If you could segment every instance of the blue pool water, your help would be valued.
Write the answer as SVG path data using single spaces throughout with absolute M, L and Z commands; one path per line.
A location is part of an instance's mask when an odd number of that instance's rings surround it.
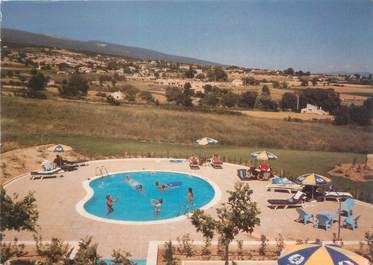
M 215 192 L 212 186 L 206 181 L 198 177 L 186 174 L 172 172 L 146 171 L 140 171 L 138 172 L 128 172 L 120 173 L 105 177 L 96 179 L 90 182 L 90 186 L 94 190 L 94 194 L 84 205 L 85 210 L 91 214 L 103 218 L 126 221 L 139 221 L 162 220 L 180 216 L 192 211 L 205 205 L 213 199 Z M 106 196 L 109 194 L 112 198 L 117 200 L 113 207 L 114 211 L 110 214 L 107 213 Z M 143 191 L 139 192 L 126 181 L 126 176 L 129 176 L 143 186 Z M 162 191 L 157 188 L 155 184 L 156 180 L 162 184 L 173 183 L 177 183 L 177 186 Z M 160 209 L 160 213 L 156 214 L 155 209 L 151 202 L 156 199 L 163 198 L 163 203 Z M 192 202 L 187 200 L 189 186 L 193 191 L 194 198 Z
M 137 265 L 146 265 L 146 259 L 129 259 L 132 261 Z M 107 265 L 112 265 L 114 264 L 112 260 L 110 259 L 101 259 L 100 261 L 106 262 L 104 263 Z

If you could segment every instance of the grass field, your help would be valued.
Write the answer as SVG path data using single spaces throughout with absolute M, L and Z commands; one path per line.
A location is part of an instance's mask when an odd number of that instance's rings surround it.
M 285 121 L 251 117 L 244 115 L 212 114 L 160 109 L 155 107 L 137 106 L 125 106 L 115 107 L 101 104 L 50 100 L 35 100 L 3 96 L 2 101 L 2 116 L 1 123 L 2 143 L 11 142 L 21 145 L 35 145 L 51 143 L 61 143 L 73 146 L 76 151 L 94 158 L 115 156 L 116 157 L 132 156 L 153 157 L 179 157 L 186 158 L 195 153 L 203 157 L 208 157 L 218 152 L 226 162 L 243 163 L 248 162 L 250 153 L 259 149 L 266 149 L 278 155 L 281 159 L 271 162 L 276 171 L 284 170 L 288 176 L 296 176 L 308 172 L 317 172 L 325 175 L 336 163 L 350 162 L 354 160 L 363 161 L 366 155 L 356 153 L 372 152 L 372 128 L 337 127 L 329 124 L 309 123 L 290 123 Z M 338 186 L 353 193 L 364 200 L 373 201 L 372 195 L 373 183 L 366 184 L 354 183 L 345 180 L 337 179 Z M 192 145 L 192 140 L 204 136 L 214 137 L 220 141 L 220 145 L 204 147 Z M 343 152 L 325 152 L 330 150 Z
M 2 101 L 2 121 L 1 119 L 3 141 L 18 136 L 32 135 L 81 136 L 97 137 L 124 140 L 163 143 L 189 144 L 194 140 L 201 137 L 208 136 L 219 140 L 221 144 L 237 146 L 258 147 L 299 150 L 328 151 L 362 153 L 369 153 L 373 152 L 372 128 L 345 126 L 335 126 L 331 124 L 313 123 L 297 123 L 280 120 L 275 120 L 236 115 L 205 113 L 161 109 L 153 106 L 145 106 L 125 105 L 117 107 L 103 104 L 81 102 L 71 102 L 52 100 L 35 100 L 3 96 Z

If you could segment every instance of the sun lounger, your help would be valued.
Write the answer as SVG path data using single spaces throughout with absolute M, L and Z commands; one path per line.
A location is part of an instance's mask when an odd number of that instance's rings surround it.
M 243 181 L 256 179 L 256 176 L 251 173 L 250 170 L 244 169 L 238 169 L 237 172 L 237 176 Z
M 43 170 L 35 171 L 31 172 L 31 175 L 30 179 L 32 180 L 37 179 L 52 178 L 63 177 L 63 174 L 61 174 L 62 169 L 58 167 L 50 170 Z
M 352 199 L 353 197 L 350 193 L 346 192 L 338 192 L 328 191 L 323 194 L 322 198 L 324 201 L 327 200 L 331 200 L 344 201 L 350 198 Z
M 297 184 L 285 177 L 274 177 L 276 178 L 272 178 L 271 183 L 267 185 L 267 191 L 286 191 L 290 193 L 295 192 L 301 191 L 303 187 L 301 185 Z
M 299 191 L 295 194 L 295 195 L 288 199 L 274 199 L 268 200 L 268 202 L 270 205 L 268 207 L 276 209 L 280 208 L 284 208 L 285 209 L 289 207 L 301 207 L 303 206 L 303 202 L 305 195 L 303 192 Z
M 352 230 L 355 230 L 356 229 L 358 225 L 358 221 L 360 217 L 360 216 L 355 217 L 353 216 L 348 216 L 350 217 L 346 217 L 343 222 L 343 226 L 346 227 L 351 227 Z
M 191 157 L 189 160 L 189 165 L 191 169 L 199 169 L 200 163 L 199 158 L 194 156 L 195 157 Z
M 219 157 L 220 156 L 214 155 L 212 159 L 211 160 L 211 166 L 214 168 L 222 168 L 223 162 Z
M 305 225 L 313 219 L 313 214 L 310 214 L 304 211 L 305 210 L 301 208 L 297 208 L 296 210 L 299 216 L 298 217 L 297 221 L 299 222 L 303 222 Z
M 80 166 L 86 166 L 88 162 L 88 160 L 74 160 L 76 161 L 63 160 L 63 164 L 69 165 Z

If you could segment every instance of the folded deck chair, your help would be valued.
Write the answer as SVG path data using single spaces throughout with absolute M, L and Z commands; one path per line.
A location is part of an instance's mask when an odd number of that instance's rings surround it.
M 290 193 L 294 192 L 301 191 L 303 187 L 300 185 L 292 181 L 285 177 L 274 177 L 276 178 L 272 178 L 271 183 L 267 185 L 267 191 L 286 191 Z
M 303 205 L 303 201 L 305 197 L 305 195 L 303 192 L 299 191 L 298 192 L 288 199 L 272 199 L 268 200 L 269 206 L 271 208 L 277 209 L 278 208 L 283 208 L 285 209 L 289 207 L 302 207 Z

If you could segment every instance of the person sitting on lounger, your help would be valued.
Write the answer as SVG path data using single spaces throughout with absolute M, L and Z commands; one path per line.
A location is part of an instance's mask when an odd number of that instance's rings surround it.
M 54 164 L 58 167 L 62 167 L 63 165 L 63 160 L 61 156 L 60 155 L 56 155 L 56 157 L 53 161 Z

